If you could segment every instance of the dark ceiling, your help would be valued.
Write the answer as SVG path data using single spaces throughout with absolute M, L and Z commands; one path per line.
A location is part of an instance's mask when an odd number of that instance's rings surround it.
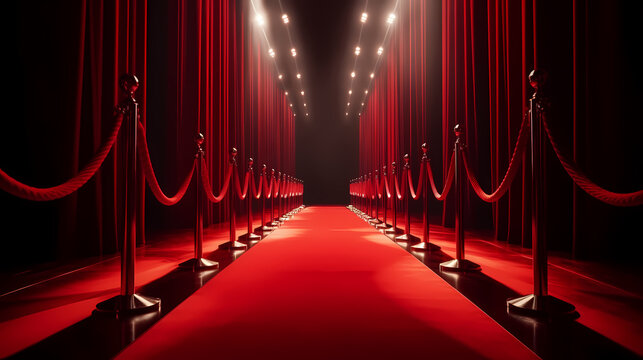
M 357 176 L 358 160 L 358 115 L 361 111 L 361 103 L 367 101 L 364 90 L 368 89 L 371 81 L 370 74 L 377 66 L 377 48 L 385 43 L 386 17 L 395 7 L 395 1 L 299 0 L 267 0 L 262 3 L 266 18 L 267 38 L 276 54 L 275 58 L 279 71 L 283 76 L 282 82 L 296 115 L 296 156 L 297 176 L 306 182 L 305 202 L 309 204 L 335 204 L 348 202 L 348 181 Z M 368 18 L 364 25 L 360 21 L 362 12 L 367 12 Z M 283 13 L 288 15 L 289 22 L 286 26 L 281 19 Z M 291 47 L 295 47 L 298 55 L 294 59 L 290 53 Z M 355 55 L 355 46 L 360 46 L 360 56 Z M 356 76 L 353 80 L 349 74 L 355 69 Z M 295 77 L 298 71 L 302 76 L 301 80 Z M 305 90 L 305 95 L 301 97 L 300 90 Z M 354 91 L 352 95 L 347 94 L 349 89 Z

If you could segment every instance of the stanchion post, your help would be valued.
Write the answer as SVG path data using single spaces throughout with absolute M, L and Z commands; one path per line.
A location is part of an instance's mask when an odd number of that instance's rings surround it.
M 403 200 L 403 205 L 405 213 L 405 225 L 404 234 L 396 237 L 395 238 L 396 241 L 409 242 L 418 242 L 421 240 L 419 238 L 411 234 L 410 210 L 409 206 L 410 202 L 409 200 L 411 196 L 409 188 L 407 192 L 406 190 L 406 195 Z M 406 171 L 401 174 L 407 174 L 407 177 L 410 170 L 410 159 L 409 154 L 405 154 L 403 158 L 404 162 L 404 170 Z M 402 185 L 405 189 L 409 187 L 408 179 L 403 176 L 402 181 Z
M 462 161 L 462 152 L 465 148 L 462 128 L 458 123 L 454 128 L 456 139 L 454 147 L 455 167 L 454 179 L 455 201 L 455 229 L 456 251 L 456 259 L 441 263 L 439 267 L 441 271 L 454 271 L 458 272 L 477 271 L 481 270 L 480 265 L 465 259 L 464 242 L 463 210 L 464 190 L 464 171 Z
M 254 162 L 253 158 L 249 158 L 248 163 L 247 176 L 249 177 L 247 195 L 246 194 L 247 214 L 247 233 L 240 236 L 239 240 L 244 242 L 259 241 L 261 237 L 253 232 L 253 218 L 252 209 L 253 187 L 252 183 L 254 175 L 253 174 L 253 164 Z
M 237 241 L 236 238 L 236 229 L 235 190 L 235 182 L 236 184 L 238 174 L 236 157 L 237 153 L 237 149 L 233 147 L 231 153 L 231 158 L 230 163 L 232 166 L 232 173 L 230 181 L 230 185 L 228 194 L 229 216 L 230 216 L 229 223 L 229 241 L 220 245 L 219 248 L 231 250 L 243 250 L 247 249 L 247 245 Z
M 201 176 L 203 170 L 201 161 L 204 157 L 204 153 L 202 146 L 204 139 L 203 134 L 198 133 L 195 139 L 195 142 L 197 150 L 195 156 L 196 163 L 194 176 L 195 184 L 195 205 L 196 211 L 194 239 L 194 258 L 191 259 L 179 264 L 179 267 L 185 269 L 190 269 L 194 271 L 217 269 L 220 265 L 216 262 L 203 258 L 203 240 L 204 236 L 203 225 L 203 200 Z
M 271 169 L 271 180 L 273 184 L 273 187 L 271 197 L 271 219 L 270 226 L 274 228 L 280 225 L 280 223 L 276 217 L 275 216 L 275 195 L 274 195 L 276 188 L 277 182 L 275 179 L 275 168 Z M 277 179 L 280 178 L 278 174 Z
M 364 188 L 363 175 L 358 178 L 359 189 L 358 194 L 358 209 L 362 214 L 364 210 Z
M 430 242 L 429 203 L 429 191 L 430 181 L 427 175 L 424 182 L 423 205 L 423 231 L 422 242 L 411 247 L 415 250 L 424 251 L 432 251 L 439 250 L 441 247 Z M 430 166 L 429 162 L 428 153 L 428 147 L 426 143 L 423 143 L 421 147 L 423 154 L 421 162 L 425 165 L 425 171 Z
M 531 200 L 532 250 L 534 293 L 521 297 L 507 300 L 507 310 L 511 313 L 535 317 L 556 317 L 575 318 L 579 316 L 573 305 L 548 294 L 548 279 L 547 270 L 548 264 L 546 238 L 544 232 L 544 194 L 543 189 L 544 179 L 542 170 L 545 136 L 542 121 L 542 113 L 545 103 L 542 90 L 545 80 L 545 73 L 534 69 L 529 76 L 530 85 L 536 90 L 530 100 L 531 151 Z
M 275 229 L 269 226 L 265 221 L 265 201 L 267 194 L 265 190 L 266 188 L 265 184 L 269 181 L 268 176 L 266 172 L 267 166 L 264 164 L 262 167 L 261 177 L 263 181 L 264 186 L 262 195 L 261 214 L 261 225 L 258 229 L 264 236 L 268 233 Z M 267 186 L 272 193 L 272 189 L 270 185 Z M 273 172 L 274 175 L 274 169 Z M 272 195 L 271 198 L 272 200 Z
M 367 182 L 367 215 L 366 219 L 370 222 L 373 218 L 372 215 L 372 211 L 373 207 L 372 204 L 373 200 L 372 185 L 372 174 L 370 171 L 367 175 L 366 184 Z
M 390 227 L 387 222 L 387 213 L 388 203 L 389 201 L 385 187 L 383 187 L 382 196 L 383 219 L 381 223 L 376 226 L 376 228 L 384 231 Z M 382 179 L 384 180 L 388 176 L 387 171 L 387 167 L 385 164 L 382 169 Z
M 377 168 L 374 172 L 374 176 L 372 182 L 371 180 L 371 185 L 372 185 L 374 189 L 373 194 L 375 205 L 375 213 L 373 217 L 370 221 L 371 225 L 377 226 L 382 223 L 379 219 L 379 200 L 378 193 L 379 171 Z
M 288 220 L 288 218 L 286 215 L 286 209 L 285 211 L 286 203 L 285 205 L 286 197 L 286 192 L 283 190 L 286 190 L 287 186 L 287 176 L 285 173 L 281 173 L 281 185 L 280 194 L 279 219 L 282 223 Z
M 389 181 L 389 184 L 392 188 L 391 204 L 392 212 L 392 227 L 384 231 L 387 234 L 392 234 L 394 235 L 400 233 L 400 229 L 397 226 L 397 196 L 395 188 L 394 183 L 396 176 L 396 163 L 392 161 L 391 168 L 391 181 Z
M 137 77 L 131 74 L 125 74 L 119 80 L 120 86 L 127 96 L 123 102 L 118 106 L 118 110 L 124 114 L 126 150 L 127 154 L 126 162 L 125 221 L 126 230 L 121 251 L 121 294 L 97 304 L 96 308 L 97 312 L 113 313 L 120 315 L 132 315 L 160 310 L 161 299 L 148 297 L 135 293 L 135 267 L 136 245 L 136 216 L 137 196 L 136 192 L 137 148 L 137 130 L 139 115 L 139 108 L 134 93 L 140 85 Z
M 290 218 L 291 217 L 295 214 L 293 212 L 294 208 L 292 205 L 292 201 L 294 196 L 293 192 L 292 187 L 294 183 L 294 179 L 293 175 L 288 177 L 289 185 L 289 189 L 287 197 L 288 210 L 287 214 Z

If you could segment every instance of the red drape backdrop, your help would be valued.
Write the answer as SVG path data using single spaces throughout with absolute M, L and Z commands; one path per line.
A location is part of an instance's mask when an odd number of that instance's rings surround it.
M 432 167 L 438 179 L 446 172 L 454 143 L 453 126 L 458 123 L 464 125 L 469 161 L 486 191 L 497 188 L 508 166 L 528 99 L 533 94 L 526 77 L 535 66 L 549 73 L 547 91 L 552 105 L 552 130 L 560 143 L 589 175 L 611 190 L 625 192 L 635 190 L 643 183 L 640 149 L 632 147 L 632 133 L 641 133 L 640 115 L 626 104 L 641 95 L 641 89 L 626 81 L 628 77 L 624 69 L 633 70 L 642 56 L 635 55 L 627 44 L 641 34 L 633 15 L 642 6 L 623 2 L 596 3 L 582 0 L 551 2 L 535 0 L 451 0 L 431 1 L 406 0 L 398 2 L 398 18 L 393 26 L 390 40 L 385 46 L 386 57 L 377 74 L 365 110 L 360 119 L 360 174 L 371 172 L 396 160 L 399 164 L 404 153 L 410 153 L 415 180 L 419 169 L 420 143 L 428 142 Z M 602 251 L 606 238 L 619 238 L 622 244 L 636 245 L 626 233 L 643 235 L 635 220 L 643 215 L 640 208 L 619 209 L 602 204 L 576 189 L 547 144 L 546 166 L 547 232 L 551 249 L 568 251 L 573 256 L 600 257 L 620 255 L 618 250 Z M 529 170 L 524 164 L 508 193 L 497 203 L 490 205 L 479 200 L 471 190 L 467 188 L 465 221 L 468 226 L 491 228 L 496 239 L 530 247 Z M 451 199 L 430 209 L 448 226 L 453 222 Z
M 142 83 L 135 96 L 141 105 L 141 120 L 146 126 L 151 158 L 161 186 L 170 193 L 175 191 L 190 168 L 195 151 L 194 138 L 198 130 L 206 136 L 206 157 L 214 187 L 218 190 L 232 145 L 239 149 L 239 170 L 243 177 L 249 155 L 258 160 L 256 168 L 263 164 L 294 175 L 294 121 L 281 89 L 276 86 L 272 62 L 260 50 L 264 45 L 248 20 L 249 3 L 245 1 L 127 0 L 95 1 L 77 0 L 63 3 L 28 4 L 14 1 L 3 12 L 3 37 L 9 62 L 8 84 L 12 84 L 11 96 L 4 100 L 12 121 L 5 121 L 0 136 L 0 168 L 24 182 L 36 186 L 51 186 L 70 178 L 93 154 L 111 128 L 113 108 L 121 98 L 117 82 L 120 75 L 127 72 L 135 73 Z M 35 203 L 17 199 L 0 192 L 3 234 L 12 239 L 2 257 L 3 266 L 12 267 L 82 256 L 110 254 L 118 250 L 121 235 L 122 145 L 118 144 L 96 177 L 78 192 L 66 198 L 48 203 Z M 186 198 L 176 207 L 163 207 L 141 190 L 139 222 L 139 242 L 145 241 L 144 230 L 192 226 L 194 192 L 190 189 Z M 225 206 L 209 205 L 206 214 L 208 224 L 223 221 L 227 218 Z M 139 190 L 145 186 L 141 180 Z

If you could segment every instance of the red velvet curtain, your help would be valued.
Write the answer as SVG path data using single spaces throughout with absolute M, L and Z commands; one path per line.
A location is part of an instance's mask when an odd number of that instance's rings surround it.
M 146 70 L 147 54 L 147 2 L 143 0 L 133 1 L 77 1 L 61 3 L 46 2 L 37 4 L 18 2 L 7 3 L 3 16 L 4 36 L 7 54 L 9 82 L 15 85 L 13 96 L 5 106 L 12 120 L 3 125 L 0 166 L 23 182 L 37 186 L 49 186 L 60 183 L 71 177 L 93 154 L 111 129 L 113 109 L 121 97 L 117 78 L 128 71 L 137 74 L 143 83 L 136 96 L 142 106 L 141 121 L 146 122 L 147 94 Z M 78 192 L 64 199 L 50 203 L 38 204 L 13 198 L 2 192 L 3 227 L 9 238 L 21 240 L 7 244 L 7 267 L 22 261 L 39 262 L 88 254 L 102 254 L 116 251 L 121 227 L 120 196 L 123 187 L 119 165 L 122 154 L 122 144 L 117 144 L 97 175 Z
M 189 170 L 195 154 L 194 138 L 197 132 L 204 133 L 207 163 L 215 191 L 219 187 L 232 145 L 239 149 L 238 163 L 241 177 L 245 171 L 248 156 L 258 157 L 257 169 L 262 163 L 294 175 L 294 122 L 282 92 L 277 86 L 271 61 L 259 49 L 263 46 L 248 20 L 249 2 L 243 1 L 132 0 L 92 1 L 79 0 L 61 3 L 47 2 L 36 5 L 12 1 L 3 13 L 3 37 L 9 62 L 8 84 L 12 84 L 12 96 L 5 101 L 5 109 L 11 109 L 11 115 L 0 133 L 0 168 L 25 183 L 36 186 L 52 186 L 70 178 L 93 154 L 111 128 L 113 109 L 121 98 L 117 79 L 127 71 L 136 74 L 142 84 L 135 95 L 141 106 L 141 121 L 145 124 L 152 162 L 162 188 L 173 194 Z M 2 257 L 3 266 L 11 267 L 81 256 L 110 254 L 117 250 L 122 233 L 123 145 L 118 142 L 97 176 L 75 194 L 51 203 L 35 203 L 17 199 L 1 192 L 2 224 L 6 234 L 22 241 L 12 241 Z M 146 194 L 145 185 L 140 178 L 139 242 L 145 242 L 145 230 L 192 226 L 194 190 L 189 190 L 185 199 L 176 207 L 163 207 Z M 211 204 L 206 211 L 207 223 L 224 221 L 227 215 L 225 206 Z
M 497 188 L 507 169 L 528 100 L 532 93 L 527 77 L 535 66 L 549 73 L 546 91 L 552 105 L 552 130 L 559 141 L 585 170 L 607 187 L 625 192 L 637 189 L 641 183 L 640 149 L 632 149 L 630 141 L 621 141 L 620 136 L 631 137 L 628 127 L 641 128 L 641 122 L 628 122 L 627 117 L 641 117 L 625 104 L 641 94 L 640 88 L 628 83 L 623 69 L 634 69 L 640 56 L 634 55 L 627 44 L 641 33 L 632 15 L 642 6 L 624 2 L 596 3 L 580 0 L 553 3 L 536 0 L 452 0 L 430 1 L 407 0 L 398 2 L 398 19 L 391 29 L 391 39 L 385 46 L 386 56 L 374 82 L 366 109 L 360 119 L 360 174 L 371 172 L 396 160 L 399 164 L 404 153 L 411 154 L 413 170 L 417 173 L 420 143 L 427 141 L 432 165 L 437 178 L 446 173 L 454 142 L 453 128 L 457 123 L 464 127 L 468 158 L 483 188 L 488 191 Z M 601 256 L 599 234 L 632 232 L 641 235 L 633 219 L 641 215 L 641 209 L 619 209 L 602 204 L 576 189 L 548 145 L 545 163 L 547 213 L 545 221 L 551 249 L 569 251 L 572 255 Z M 465 223 L 469 226 L 492 228 L 495 238 L 530 247 L 529 166 L 523 166 L 507 194 L 498 202 L 490 205 L 481 201 L 467 187 Z M 453 217 L 451 199 L 447 199 L 440 210 L 432 207 L 431 212 L 441 215 L 443 224 L 451 225 Z

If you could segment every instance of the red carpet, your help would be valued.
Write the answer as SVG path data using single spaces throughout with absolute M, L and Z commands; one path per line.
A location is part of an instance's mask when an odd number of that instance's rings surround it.
M 205 356 L 221 358 L 337 359 L 443 357 L 455 359 L 465 358 L 524 359 L 538 357 L 415 258 L 342 207 L 313 207 L 306 209 L 269 237 L 259 243 L 174 310 L 120 354 L 120 358 L 186 358 L 190 356 Z

